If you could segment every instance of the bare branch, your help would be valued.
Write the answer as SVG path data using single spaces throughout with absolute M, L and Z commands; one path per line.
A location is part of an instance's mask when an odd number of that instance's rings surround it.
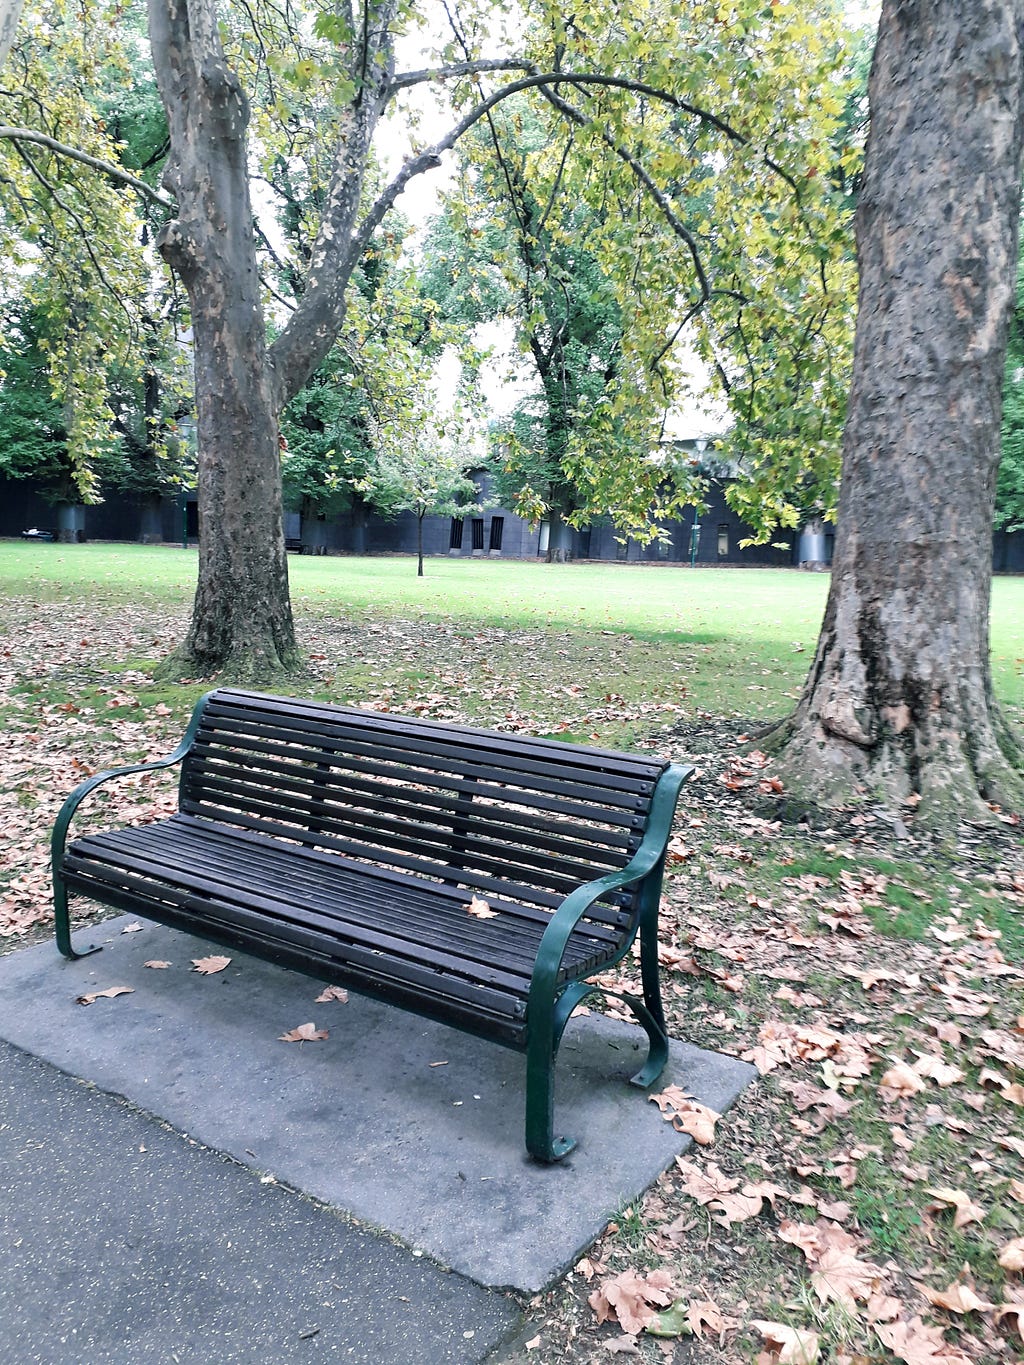
M 165 208 L 173 210 L 175 206 L 174 200 L 124 169 L 83 152 L 33 129 L 5 126 L 0 126 L 0 138 L 18 142 L 26 142 L 42 146 L 62 156 L 80 163 L 120 183 L 132 188 L 145 197 Z
M 451 65 L 396 74 L 390 84 L 389 94 L 425 82 L 439 80 L 454 79 L 487 72 L 521 70 L 531 72 L 535 70 L 534 64 L 526 59 L 504 59 L 496 58 L 471 60 Z

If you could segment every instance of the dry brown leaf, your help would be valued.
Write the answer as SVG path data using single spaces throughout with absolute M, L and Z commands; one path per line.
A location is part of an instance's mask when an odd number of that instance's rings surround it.
M 488 902 L 484 899 L 477 896 L 473 896 L 466 909 L 470 915 L 482 920 L 497 917 L 498 912 L 491 909 Z
M 712 1218 L 723 1226 L 728 1227 L 756 1216 L 760 1213 L 765 1199 L 773 1204 L 778 1196 L 787 1197 L 787 1191 L 770 1181 L 747 1183 L 739 1192 L 720 1195 L 709 1203 Z
M 948 1311 L 963 1314 L 970 1312 L 990 1310 L 994 1305 L 977 1294 L 973 1288 L 955 1280 L 946 1290 L 938 1291 L 922 1286 L 922 1293 L 931 1303 Z
M 335 985 L 331 985 L 326 987 L 318 997 L 316 997 L 314 1003 L 326 1003 L 335 1001 L 341 1003 L 347 1003 L 349 998 L 347 990 Z
M 783 1219 L 780 1223 L 777 1235 L 781 1241 L 798 1246 L 807 1258 L 812 1261 L 817 1257 L 819 1250 L 819 1232 L 816 1226 L 787 1219 Z
M 589 1295 L 588 1302 L 595 1313 L 599 1324 L 609 1320 L 616 1320 L 626 1333 L 635 1336 L 654 1320 L 658 1310 L 673 1302 L 674 1292 L 672 1277 L 667 1271 L 654 1271 L 647 1275 L 640 1275 L 631 1268 L 604 1282 Z
M 714 1301 L 706 1300 L 700 1301 L 696 1300 L 689 1303 L 686 1310 L 687 1323 L 695 1336 L 702 1339 L 706 1332 L 711 1332 L 721 1339 L 724 1332 L 736 1325 L 733 1319 L 725 1317 L 720 1308 Z
M 1010 1240 L 1000 1251 L 998 1258 L 999 1264 L 1005 1269 L 1018 1272 L 1024 1270 L 1024 1236 Z
M 879 1083 L 879 1089 L 883 1092 L 888 1091 L 895 1096 L 904 1097 L 915 1094 L 925 1088 L 925 1083 L 915 1069 L 904 1063 L 896 1063 L 885 1072 Z
M 905 1305 L 902 1300 L 883 1293 L 877 1293 L 870 1296 L 866 1305 L 865 1312 L 869 1323 L 884 1322 L 896 1319 L 904 1310 Z
M 751 1324 L 764 1338 L 769 1349 L 771 1360 L 781 1365 L 815 1365 L 820 1355 L 820 1346 L 818 1334 L 812 1330 L 792 1327 L 785 1324 L 754 1319 Z
M 857 1301 L 868 1301 L 885 1278 L 885 1272 L 879 1267 L 869 1262 L 861 1261 L 848 1249 L 832 1247 L 825 1250 L 815 1262 L 811 1278 L 812 1286 L 822 1302 L 834 1301 L 842 1303 L 853 1310 Z
M 942 1058 L 928 1053 L 919 1053 L 913 1068 L 921 1077 L 934 1080 L 938 1086 L 943 1088 L 961 1081 L 965 1078 L 965 1072 L 959 1068 L 946 1063 Z
M 134 922 L 122 928 L 121 933 L 124 934 L 130 934 L 143 931 L 143 924 L 136 922 Z
M 738 1188 L 741 1183 L 739 1179 L 729 1177 L 713 1162 L 709 1162 L 704 1170 L 682 1157 L 676 1157 L 676 1164 L 684 1177 L 682 1189 L 701 1204 L 706 1204 Z
M 206 975 L 215 974 L 225 969 L 232 959 L 224 956 L 208 956 L 203 958 L 192 960 L 192 968 L 195 972 Z
M 924 1191 L 938 1201 L 935 1205 L 929 1206 L 931 1210 L 942 1207 L 955 1207 L 954 1228 L 961 1228 L 973 1222 L 982 1222 L 987 1214 L 983 1207 L 972 1202 L 965 1192 L 945 1187 L 929 1188 Z
M 635 1337 L 630 1335 L 623 1335 L 618 1337 L 607 1340 L 603 1343 L 605 1350 L 612 1354 L 635 1355 L 640 1354 Z
M 314 1022 L 307 1022 L 278 1037 L 280 1041 L 301 1043 L 307 1041 L 315 1041 L 327 1039 L 329 1035 L 327 1030 L 317 1030 Z
M 994 1317 L 997 1322 L 1002 1322 L 1004 1318 L 1009 1320 L 1019 1336 L 1024 1340 L 1024 1289 L 1016 1289 L 1005 1285 L 1004 1290 L 1004 1302 L 995 1309 Z
M 161 960 L 148 960 L 143 963 L 144 968 L 159 969 L 168 969 L 172 965 L 169 961 Z
M 920 1317 L 916 1316 L 910 1320 L 876 1325 L 875 1330 L 880 1340 L 890 1349 L 897 1359 L 908 1365 L 971 1365 L 969 1359 L 958 1350 L 944 1341 L 943 1328 L 924 1324 Z
M 134 988 L 125 986 L 115 986 L 76 997 L 76 1002 L 82 1005 L 89 1005 L 99 998 L 114 998 L 129 993 L 134 993 Z
M 671 1122 L 676 1131 L 687 1133 L 700 1145 L 708 1145 L 714 1140 L 715 1126 L 721 1115 L 708 1107 L 701 1104 L 678 1086 L 668 1086 L 662 1092 L 649 1096 L 650 1100 L 657 1103 L 665 1119 Z

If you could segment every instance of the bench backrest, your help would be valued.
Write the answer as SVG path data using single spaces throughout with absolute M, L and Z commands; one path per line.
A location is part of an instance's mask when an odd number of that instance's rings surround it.
M 181 811 L 298 843 L 315 850 L 447 883 L 494 903 L 506 900 L 549 911 L 575 886 L 626 865 L 640 842 L 657 780 L 668 765 L 665 760 L 303 700 L 225 689 L 211 693 L 181 775 Z M 635 892 L 613 895 L 595 909 L 593 918 L 623 927 L 632 915 Z

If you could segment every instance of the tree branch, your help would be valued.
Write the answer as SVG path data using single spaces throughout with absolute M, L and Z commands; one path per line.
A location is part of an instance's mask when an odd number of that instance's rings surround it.
M 452 79 L 488 72 L 518 70 L 535 72 L 535 65 L 526 59 L 497 59 L 476 59 L 450 65 L 396 74 L 390 84 L 388 94 L 391 95 L 399 90 L 429 81 Z
M 175 206 L 174 200 L 127 171 L 113 164 L 92 156 L 33 129 L 7 126 L 0 126 L 0 137 L 15 142 L 27 142 L 42 146 L 62 156 L 80 163 L 114 180 L 131 188 L 162 207 L 173 210 Z
M 636 157 L 618 142 L 606 129 L 602 128 L 600 134 L 602 140 L 630 169 L 654 201 L 674 233 L 683 241 L 690 253 L 700 288 L 701 299 L 689 309 L 686 321 L 691 320 L 710 296 L 710 285 L 705 272 L 696 240 L 676 214 L 668 200 Z M 592 122 L 583 112 L 560 97 L 554 90 L 542 86 L 542 94 L 564 117 L 581 126 L 586 126 Z

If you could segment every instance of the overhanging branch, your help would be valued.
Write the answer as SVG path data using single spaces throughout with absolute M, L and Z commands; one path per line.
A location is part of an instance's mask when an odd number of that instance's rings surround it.
M 170 210 L 175 208 L 174 200 L 124 169 L 61 142 L 33 129 L 0 125 L 0 138 L 16 142 L 26 142 L 44 147 L 57 154 L 84 165 L 132 189 L 160 206 Z

